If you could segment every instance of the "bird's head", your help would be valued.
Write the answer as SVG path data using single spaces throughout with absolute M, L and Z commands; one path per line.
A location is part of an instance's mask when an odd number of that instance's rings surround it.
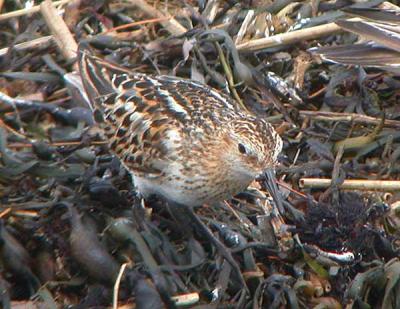
M 253 179 L 261 174 L 267 169 L 275 166 L 278 156 L 282 149 L 282 140 L 271 124 L 264 120 L 256 117 L 250 118 L 247 117 L 245 121 L 240 119 L 230 122 L 231 129 L 227 135 L 229 147 L 226 151 L 227 159 L 232 162 L 232 168 L 238 173 Z

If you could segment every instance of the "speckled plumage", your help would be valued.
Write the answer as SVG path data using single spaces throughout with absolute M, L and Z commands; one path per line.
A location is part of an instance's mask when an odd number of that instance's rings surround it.
M 194 206 L 226 199 L 246 188 L 253 179 L 267 168 L 274 166 L 282 147 L 282 141 L 271 125 L 264 120 L 251 115 L 239 107 L 230 97 L 207 86 L 190 80 L 167 76 L 151 76 L 130 71 L 91 55 L 86 51 L 80 50 L 79 56 L 80 70 L 84 86 L 95 112 L 95 118 L 99 118 L 114 153 L 132 174 L 135 184 L 143 195 L 157 194 L 176 203 Z

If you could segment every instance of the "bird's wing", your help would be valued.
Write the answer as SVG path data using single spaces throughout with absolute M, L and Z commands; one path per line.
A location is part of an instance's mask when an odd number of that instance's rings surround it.
M 230 113 L 236 114 L 237 108 L 229 97 L 216 91 L 209 87 L 192 81 L 166 76 L 159 76 L 155 77 L 133 72 L 94 56 L 86 49 L 79 49 L 79 58 L 80 72 L 84 87 L 92 104 L 96 120 L 103 123 L 103 127 L 108 138 L 112 149 L 121 160 L 133 171 L 157 175 L 162 173 L 164 165 L 175 159 L 174 155 L 183 147 L 187 147 L 182 141 L 187 142 L 191 138 L 206 133 L 210 134 L 217 129 L 222 117 L 228 118 Z M 225 113 L 214 112 L 219 109 Z

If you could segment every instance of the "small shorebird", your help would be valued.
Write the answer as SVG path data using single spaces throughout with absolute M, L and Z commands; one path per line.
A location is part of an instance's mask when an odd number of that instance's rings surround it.
M 228 96 L 210 87 L 191 80 L 167 76 L 151 76 L 131 71 L 92 55 L 89 49 L 81 43 L 79 54 L 80 73 L 97 121 L 101 122 L 113 152 L 132 175 L 135 186 L 144 198 L 154 194 L 166 199 L 169 203 L 186 206 L 191 217 L 221 251 L 230 263 L 234 263 L 233 259 L 223 246 L 194 213 L 191 206 L 200 206 L 206 203 L 214 203 L 231 197 L 247 188 L 251 181 L 268 169 L 273 168 L 282 147 L 282 140 L 271 125 L 263 119 L 252 115 L 245 111 Z
M 245 189 L 258 176 L 269 168 L 273 168 L 282 147 L 281 139 L 272 126 L 262 118 L 255 117 L 239 107 L 233 100 L 226 95 L 198 82 L 169 76 L 151 76 L 130 71 L 96 57 L 81 49 L 79 55 L 80 71 L 84 87 L 95 112 L 95 117 L 100 117 L 112 150 L 125 166 L 132 174 L 134 183 L 140 193 L 145 197 L 155 194 L 169 201 L 190 206 L 200 206 L 206 203 L 212 203 L 229 198 Z

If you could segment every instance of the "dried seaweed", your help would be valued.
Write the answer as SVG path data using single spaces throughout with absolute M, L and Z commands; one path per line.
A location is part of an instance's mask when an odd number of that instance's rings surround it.
M 165 308 L 187 307 L 200 308 L 399 308 L 399 220 L 400 134 L 398 36 L 399 8 L 396 4 L 382 1 L 304 1 L 200 1 L 184 0 L 155 1 L 147 0 L 111 1 L 75 0 L 50 2 L 46 0 L 28 9 L 28 1 L 0 1 L 0 289 L 2 308 L 72 306 L 76 307 Z M 83 89 L 76 63 L 76 45 L 89 40 L 100 56 L 138 72 L 173 75 L 203 82 L 229 95 L 250 112 L 271 122 L 283 138 L 284 146 L 275 172 L 269 171 L 238 196 L 217 205 L 205 205 L 191 213 L 157 199 L 141 199 L 127 171 L 111 154 Z M 190 226 L 196 220 L 207 228 L 200 230 Z M 224 252 L 215 248 L 223 244 Z

